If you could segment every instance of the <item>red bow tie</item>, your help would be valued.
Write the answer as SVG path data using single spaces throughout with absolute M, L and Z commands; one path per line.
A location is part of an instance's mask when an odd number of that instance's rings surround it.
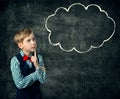
M 30 60 L 31 62 L 31 57 L 29 57 L 25 55 L 23 57 L 24 62 L 25 61 Z

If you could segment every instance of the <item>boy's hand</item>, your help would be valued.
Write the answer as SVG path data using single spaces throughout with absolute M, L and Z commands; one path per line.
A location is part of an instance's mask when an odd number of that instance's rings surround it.
M 39 67 L 38 58 L 37 60 L 36 50 L 34 50 L 34 56 L 31 57 L 31 61 L 32 61 L 36 69 L 37 68 Z
M 39 68 L 46 72 L 46 68 L 42 66 L 39 66 L 38 59 L 37 60 L 36 49 L 34 52 L 34 56 L 31 57 L 31 61 L 32 61 L 36 69 Z

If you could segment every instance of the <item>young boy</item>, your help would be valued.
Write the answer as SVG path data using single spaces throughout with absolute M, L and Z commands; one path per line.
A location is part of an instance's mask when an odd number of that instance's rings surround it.
M 30 29 L 24 29 L 15 34 L 14 39 L 14 40 L 20 49 L 20 53 L 19 53 L 12 58 L 11 60 L 11 64 L 10 64 L 13 80 L 15 84 L 16 88 L 16 99 L 39 99 L 43 98 L 41 96 L 40 87 L 40 83 L 44 83 L 46 80 L 46 70 L 44 66 L 43 60 L 41 55 L 37 55 L 36 52 L 36 50 L 37 46 L 35 37 L 32 30 Z

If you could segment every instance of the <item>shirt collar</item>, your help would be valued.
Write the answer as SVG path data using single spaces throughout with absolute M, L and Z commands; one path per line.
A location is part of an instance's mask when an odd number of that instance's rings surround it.
M 25 55 L 23 51 L 21 50 L 20 49 L 20 53 L 22 57 Z M 32 53 L 28 56 L 31 57 L 33 54 Z
M 20 53 L 22 57 L 24 56 L 24 52 L 21 50 L 20 49 Z

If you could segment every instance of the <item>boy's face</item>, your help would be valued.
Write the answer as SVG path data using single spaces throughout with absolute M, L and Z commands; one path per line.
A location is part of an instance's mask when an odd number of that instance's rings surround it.
M 29 54 L 35 50 L 36 50 L 37 46 L 36 40 L 34 34 L 33 33 L 28 36 L 29 37 L 24 38 L 23 42 L 18 44 L 19 48 L 21 48 L 25 54 L 29 55 Z

